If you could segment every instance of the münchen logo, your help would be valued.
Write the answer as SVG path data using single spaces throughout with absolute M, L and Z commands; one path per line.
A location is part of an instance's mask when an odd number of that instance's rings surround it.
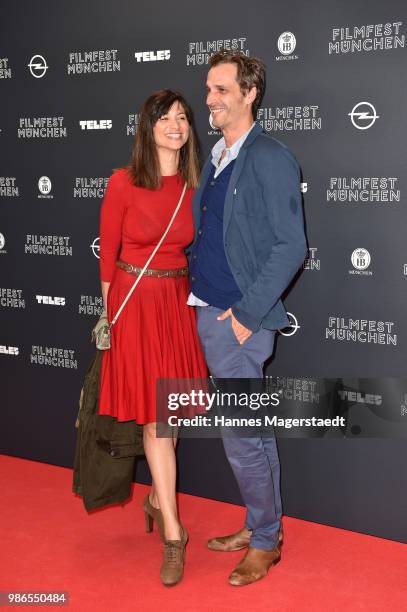
M 300 327 L 300 326 L 296 317 L 292 313 L 288 312 L 287 311 L 287 315 L 290 322 L 288 326 L 282 329 L 286 330 L 290 329 L 290 331 L 288 331 L 278 330 L 281 335 L 287 336 L 291 336 L 295 334 L 296 332 Z
M 360 270 L 365 270 L 369 267 L 371 260 L 370 252 L 363 248 L 359 248 L 354 250 L 351 256 L 351 262 L 355 269 Z
M 34 55 L 31 59 L 28 65 L 31 75 L 36 78 L 42 78 L 46 73 L 49 68 L 43 56 L 39 55 Z
M 296 45 L 296 38 L 294 34 L 290 32 L 283 32 L 279 37 L 277 42 L 278 50 L 284 55 L 289 55 L 293 53 L 295 49 Z
M 371 103 L 367 102 L 361 102 L 356 104 L 352 110 L 348 115 L 350 116 L 353 126 L 358 129 L 363 130 L 369 129 L 375 122 L 379 117 L 376 112 L 375 107 Z
M 42 176 L 39 180 L 38 182 L 38 186 L 39 190 L 43 195 L 47 195 L 50 193 L 52 186 L 51 180 L 46 176 Z
M 218 127 L 217 128 L 213 122 L 212 112 L 209 115 L 209 124 L 211 128 L 211 130 L 208 130 L 208 135 L 213 136 L 221 136 L 222 134 Z
M 99 253 L 100 249 L 100 243 L 99 245 L 100 238 L 98 237 L 94 239 L 94 240 L 90 246 L 95 257 L 99 259 L 100 259 Z

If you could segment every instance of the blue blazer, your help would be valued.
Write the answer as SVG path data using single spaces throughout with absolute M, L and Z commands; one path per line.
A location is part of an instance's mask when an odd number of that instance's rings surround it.
M 285 328 L 289 322 L 281 297 L 306 257 L 306 242 L 304 231 L 300 185 L 300 173 L 297 161 L 284 145 L 264 132 L 257 123 L 250 132 L 240 150 L 233 169 L 225 199 L 223 237 L 225 252 L 232 274 L 242 294 L 242 298 L 232 305 L 232 312 L 239 322 L 252 331 L 257 331 L 261 326 L 272 330 Z M 211 168 L 211 155 L 203 167 L 199 185 L 193 198 L 193 210 L 195 233 L 192 249 L 196 242 L 201 213 L 201 199 Z

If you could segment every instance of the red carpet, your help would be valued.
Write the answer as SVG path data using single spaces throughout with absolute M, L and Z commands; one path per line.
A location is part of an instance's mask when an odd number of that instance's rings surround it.
M 240 507 L 186 495 L 178 496 L 181 516 L 190 535 L 185 576 L 182 584 L 170 589 L 161 586 L 158 575 L 161 558 L 161 545 L 156 533 L 146 535 L 140 506 L 147 487 L 135 484 L 133 500 L 123 507 L 115 507 L 87 515 L 81 500 L 70 493 L 72 470 L 5 456 L 0 458 L 1 530 L 0 591 L 68 591 L 71 595 L 68 609 L 91 611 L 213 611 L 300 611 L 407 610 L 406 580 L 407 550 L 406 545 L 289 518 L 284 518 L 285 538 L 282 560 L 263 581 L 243 588 L 230 587 L 225 580 L 243 553 L 215 553 L 205 549 L 206 538 L 240 528 L 245 511 Z

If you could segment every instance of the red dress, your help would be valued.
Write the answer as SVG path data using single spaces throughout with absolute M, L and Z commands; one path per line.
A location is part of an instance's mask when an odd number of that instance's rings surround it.
M 112 329 L 110 350 L 104 351 L 102 364 L 99 414 L 115 416 L 120 421 L 135 420 L 139 425 L 156 421 L 156 378 L 200 378 L 208 375 L 197 333 L 194 308 L 186 304 L 189 291 L 188 277 L 160 278 L 143 276 Z M 142 268 L 160 239 L 174 211 L 182 191 L 183 183 L 178 175 L 164 176 L 162 187 L 155 191 L 133 186 L 125 169 L 115 172 L 110 178 L 101 210 L 100 247 L 100 262 L 101 280 L 111 282 L 107 302 L 108 318 L 112 319 L 136 277 L 116 267 L 115 263 L 118 258 Z M 192 196 L 194 191 L 188 188 L 180 209 L 166 238 L 149 266 L 150 268 L 169 269 L 185 267 L 187 263 L 184 248 L 193 240 Z

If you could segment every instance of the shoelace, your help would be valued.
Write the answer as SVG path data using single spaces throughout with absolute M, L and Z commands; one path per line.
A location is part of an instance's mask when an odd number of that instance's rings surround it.
M 168 563 L 172 565 L 177 564 L 180 560 L 181 553 L 181 549 L 180 544 L 172 541 L 166 541 L 165 544 L 165 556 Z

